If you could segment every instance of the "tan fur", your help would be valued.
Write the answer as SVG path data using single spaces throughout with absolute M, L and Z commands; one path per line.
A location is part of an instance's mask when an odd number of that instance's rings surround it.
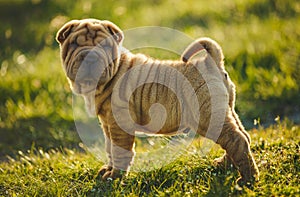
M 213 40 L 209 38 L 199 38 L 193 42 L 186 48 L 181 56 L 181 60 L 185 62 L 187 62 L 195 56 L 195 55 L 203 50 L 205 50 L 209 53 L 216 63 L 218 67 L 223 78 L 224 83 L 227 89 L 229 96 L 229 104 L 231 111 L 233 117 L 240 130 L 246 138 L 249 144 L 251 143 L 251 140 L 249 135 L 244 128 L 236 112 L 235 111 L 235 103 L 236 95 L 235 86 L 233 82 L 231 80 L 228 74 L 225 70 L 224 63 L 223 59 L 224 59 L 223 53 L 221 47 Z M 232 164 L 232 162 L 229 155 L 225 154 L 224 156 L 215 160 L 217 164 L 223 166 L 225 165 L 230 166 L 227 164 Z
M 84 96 L 90 113 L 96 113 L 105 133 L 106 151 L 110 162 L 100 170 L 99 175 L 104 179 L 110 177 L 114 178 L 122 175 L 122 171 L 127 172 L 133 161 L 134 153 L 134 134 L 136 130 L 154 134 L 172 135 L 187 128 L 197 131 L 201 135 L 214 140 L 225 149 L 228 156 L 238 168 L 241 175 L 240 184 L 250 182 L 258 178 L 258 170 L 250 151 L 250 137 L 244 130 L 234 110 L 235 88 L 224 68 L 223 61 L 223 54 L 220 46 L 214 41 L 207 39 L 196 41 L 209 53 L 204 58 L 189 60 L 199 49 L 192 46 L 188 47 L 186 53 L 188 57 L 182 61 L 164 61 L 152 59 L 141 54 L 133 54 L 127 51 L 122 47 L 123 33 L 117 26 L 110 22 L 93 19 L 73 20 L 64 25 L 57 34 L 57 39 L 60 44 L 62 61 L 64 69 L 74 92 Z M 212 117 L 216 117 L 214 108 L 225 112 L 225 121 L 219 137 L 214 139 L 214 135 L 208 132 L 212 127 L 215 131 Z M 220 101 L 227 100 L 228 104 L 217 106 L 212 105 L 212 94 L 217 94 Z M 174 87 L 175 92 L 160 83 L 147 83 L 147 80 L 154 80 L 165 82 Z M 127 105 L 129 110 L 128 114 L 122 109 Z M 193 89 L 194 95 L 189 91 L 189 85 Z M 185 103 L 184 108 L 180 108 L 181 102 Z M 216 92 L 209 92 L 212 86 Z M 95 109 L 92 109 L 92 102 L 95 102 Z M 159 112 L 163 118 L 155 116 Z M 87 63 L 83 60 L 89 55 Z M 143 84 L 134 89 L 138 83 Z M 92 94 L 93 88 L 97 89 Z M 181 95 L 178 100 L 177 94 Z

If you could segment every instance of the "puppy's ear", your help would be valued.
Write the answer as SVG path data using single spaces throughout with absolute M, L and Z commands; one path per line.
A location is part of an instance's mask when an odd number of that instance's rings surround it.
M 66 24 L 57 32 L 56 39 L 58 43 L 62 44 L 70 34 L 72 29 L 74 26 L 75 25 L 71 22 L 70 22 Z
M 109 21 L 103 21 L 103 23 L 105 27 L 108 31 L 113 37 L 115 41 L 119 44 L 123 42 L 124 36 L 124 35 L 120 28 L 111 22 Z

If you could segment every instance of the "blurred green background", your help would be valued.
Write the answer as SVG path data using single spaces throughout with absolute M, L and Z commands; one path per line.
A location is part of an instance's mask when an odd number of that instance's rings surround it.
M 237 110 L 248 129 L 255 126 L 252 121 L 258 120 L 261 125 L 268 125 L 274 122 L 275 117 L 287 118 L 297 123 L 300 122 L 300 32 L 300 2 L 293 0 L 249 0 L 245 1 L 235 0 L 229 1 L 217 0 L 211 1 L 199 0 L 191 1 L 167 0 L 163 1 L 155 0 L 142 1 L 136 0 L 124 1 L 96 0 L 0 0 L 0 7 L 0 117 L 0 158 L 4 158 L 5 154 L 13 155 L 16 151 L 39 147 L 46 149 L 57 147 L 65 147 L 69 148 L 78 147 L 80 140 L 76 131 L 73 119 L 72 102 L 72 95 L 61 67 L 58 44 L 54 40 L 57 31 L 66 21 L 73 19 L 80 19 L 90 17 L 110 20 L 124 30 L 142 26 L 165 26 L 179 30 L 194 38 L 205 36 L 213 38 L 222 46 L 226 59 L 226 68 L 237 87 Z M 161 54 L 153 53 L 153 57 L 168 58 Z

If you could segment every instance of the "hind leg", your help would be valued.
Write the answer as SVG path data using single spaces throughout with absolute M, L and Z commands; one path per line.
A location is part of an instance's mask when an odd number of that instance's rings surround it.
M 230 110 L 236 125 L 238 126 L 238 128 L 241 132 L 246 138 L 249 144 L 251 143 L 251 140 L 249 135 L 242 124 L 239 118 L 239 117 L 235 111 L 235 85 L 231 82 L 229 93 L 229 102 Z M 227 153 L 224 154 L 224 155 L 219 158 L 215 159 L 214 163 L 215 163 L 216 166 L 227 169 L 233 166 L 233 161 L 232 163 L 231 159 Z
M 235 119 L 232 117 L 226 117 L 223 129 L 217 141 L 217 142 L 226 152 L 226 157 L 230 158 L 230 159 L 239 171 L 241 177 L 238 181 L 239 185 L 250 184 L 254 181 L 258 180 L 259 172 L 255 162 L 251 153 L 248 139 L 239 128 L 239 127 L 236 123 Z
M 219 168 L 224 169 L 226 170 L 231 168 L 234 167 L 234 164 L 231 159 L 227 153 L 225 153 L 225 154 L 218 158 L 214 159 L 214 165 Z
M 233 166 L 234 164 L 231 160 L 231 159 L 227 153 L 224 154 L 224 155 L 219 158 L 218 158 L 214 160 L 215 165 L 222 168 L 227 169 Z M 238 128 L 245 137 L 249 144 L 251 143 L 250 135 L 248 133 L 245 129 L 240 120 L 233 107 L 231 107 L 231 111 L 234 119 L 235 120 L 235 124 L 239 127 Z
M 251 139 L 249 134 L 248 133 L 245 129 L 240 120 L 239 117 L 235 111 L 233 107 L 232 109 L 232 114 L 234 118 L 237 125 L 238 125 L 239 129 L 243 134 L 246 138 L 249 144 L 251 143 Z

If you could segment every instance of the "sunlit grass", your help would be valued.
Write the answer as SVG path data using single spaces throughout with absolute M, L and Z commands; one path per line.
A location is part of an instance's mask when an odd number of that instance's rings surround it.
M 222 151 L 216 146 L 205 156 L 201 156 L 198 139 L 193 145 L 195 152 L 188 152 L 172 162 L 168 162 L 163 166 L 152 171 L 133 171 L 121 182 L 118 180 L 111 182 L 102 182 L 95 179 L 97 171 L 103 163 L 95 158 L 91 153 L 81 153 L 67 149 L 61 150 L 53 150 L 45 152 L 41 149 L 37 150 L 33 149 L 29 152 L 24 153 L 19 151 L 17 160 L 11 159 L 6 163 L 0 163 L 0 195 L 15 195 L 32 196 L 36 195 L 61 196 L 112 196 L 142 196 L 169 195 L 173 196 L 196 195 L 202 196 L 205 195 L 214 196 L 219 195 L 226 196 L 230 195 L 255 196 L 261 195 L 266 196 L 292 196 L 299 193 L 299 177 L 300 167 L 299 159 L 300 127 L 291 125 L 288 121 L 280 122 L 278 120 L 278 124 L 266 129 L 257 129 L 250 131 L 252 138 L 252 148 L 254 156 L 260 170 L 260 181 L 254 185 L 253 189 L 244 188 L 242 191 L 236 188 L 235 181 L 238 176 L 236 170 L 232 169 L 226 171 L 214 167 L 213 162 L 214 158 L 222 155 Z M 149 159 L 151 155 L 144 159 Z

